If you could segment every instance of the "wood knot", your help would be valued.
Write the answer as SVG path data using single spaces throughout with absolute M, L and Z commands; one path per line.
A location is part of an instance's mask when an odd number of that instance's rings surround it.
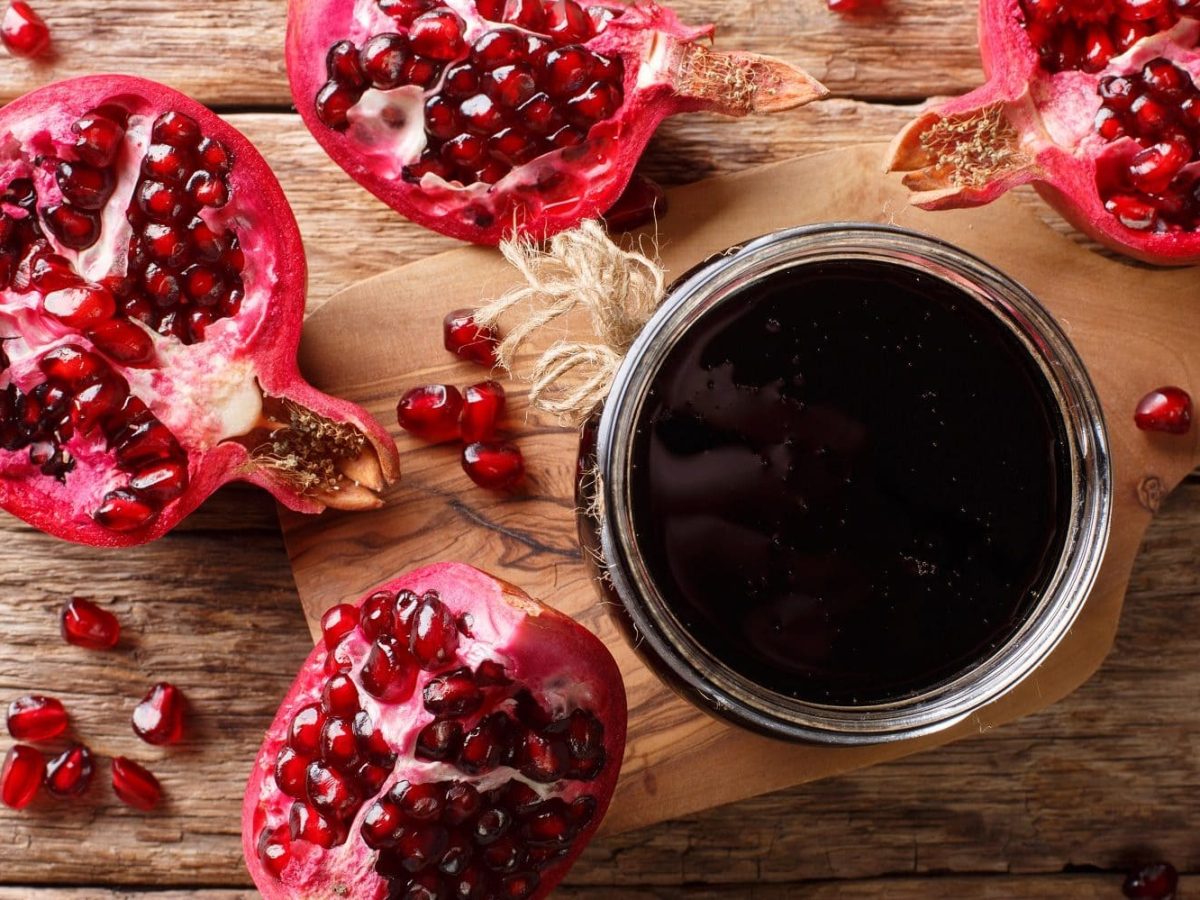
M 1162 481 L 1158 476 L 1151 475 L 1143 478 L 1137 487 L 1138 502 L 1146 509 L 1152 513 L 1157 513 L 1161 505 L 1162 500 L 1167 493 Z

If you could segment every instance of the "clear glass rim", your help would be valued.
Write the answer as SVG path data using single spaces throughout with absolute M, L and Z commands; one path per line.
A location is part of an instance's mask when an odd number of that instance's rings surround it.
M 780 738 L 838 744 L 880 743 L 945 730 L 1016 686 L 1046 659 L 1074 623 L 1094 583 L 1109 537 L 1113 479 L 1101 404 L 1081 359 L 1056 321 L 1025 288 L 984 261 L 943 241 L 893 226 L 850 222 L 797 227 L 769 234 L 717 254 L 681 277 L 633 344 L 617 374 L 597 427 L 596 462 L 601 503 L 598 530 L 605 571 L 638 637 L 675 678 L 714 713 L 737 724 Z M 650 385 L 668 351 L 698 318 L 752 281 L 799 264 L 850 259 L 881 261 L 916 269 L 954 284 L 994 314 L 1028 349 L 1046 377 L 1062 418 L 1071 478 L 1070 514 L 1063 549 L 1053 576 L 1021 626 L 998 650 L 955 678 L 899 700 L 856 706 L 827 705 L 799 700 L 767 690 L 719 662 L 690 637 L 659 594 L 636 545 L 627 477 L 636 426 Z

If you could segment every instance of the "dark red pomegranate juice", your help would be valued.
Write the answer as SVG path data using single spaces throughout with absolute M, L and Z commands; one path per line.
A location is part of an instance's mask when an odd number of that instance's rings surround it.
M 706 651 L 762 687 L 812 702 L 857 705 L 894 700 L 944 682 L 996 650 L 1017 630 L 1053 572 L 1066 530 L 1070 481 L 1063 425 L 1046 378 L 1021 343 L 991 312 L 947 282 L 897 266 L 862 260 L 809 264 L 750 285 L 695 324 L 664 361 L 643 410 L 629 483 L 637 541 L 652 576 L 675 615 Z

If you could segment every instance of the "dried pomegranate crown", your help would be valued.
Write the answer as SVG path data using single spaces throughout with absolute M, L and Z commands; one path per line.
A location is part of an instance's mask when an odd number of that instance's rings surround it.
M 20 98 L 0 112 L 0 132 L 6 147 L 0 173 L 0 506 L 53 534 L 85 543 L 124 546 L 164 534 L 221 484 L 237 478 L 259 483 L 296 510 L 378 505 L 377 491 L 398 475 L 393 441 L 363 410 L 312 389 L 297 374 L 295 355 L 304 308 L 306 269 L 298 228 L 277 182 L 258 152 L 236 131 L 204 107 L 159 84 L 121 76 L 97 76 L 58 83 Z
M 1200 69 L 1200 3 L 1195 0 L 981 0 L 979 22 L 980 46 L 989 82 L 972 93 L 928 109 L 898 135 L 888 153 L 887 169 L 903 172 L 914 203 L 928 210 L 985 204 L 1017 184 L 1031 183 L 1073 224 L 1109 246 L 1146 261 L 1169 264 L 1200 261 L 1200 92 L 1194 80 Z
M 778 60 L 752 54 L 712 52 L 699 43 L 713 28 L 684 26 L 671 11 L 654 3 L 581 5 L 572 0 L 290 0 L 287 45 L 288 72 L 296 104 L 309 129 L 335 161 L 382 200 L 424 226 L 462 239 L 494 244 L 513 229 L 543 237 L 604 212 L 617 200 L 651 134 L 663 118 L 678 112 L 708 110 L 734 115 L 787 109 L 821 96 L 825 90 L 802 71 Z

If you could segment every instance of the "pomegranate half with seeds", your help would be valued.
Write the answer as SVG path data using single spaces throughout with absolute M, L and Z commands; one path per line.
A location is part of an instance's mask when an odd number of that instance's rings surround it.
M 512 231 L 544 237 L 604 212 L 619 199 L 650 136 L 665 116 L 702 109 L 736 116 L 787 109 L 820 97 L 825 90 L 807 74 L 782 61 L 752 54 L 715 52 L 702 45 L 714 28 L 686 26 L 668 9 L 653 2 L 580 4 L 572 0 L 290 0 L 287 45 L 288 71 L 294 100 L 311 132 L 339 165 L 384 202 L 424 226 L 464 240 L 493 244 Z
M 988 82 L 974 92 L 927 109 L 898 135 L 889 151 L 887 168 L 903 172 L 914 203 L 929 210 L 986 204 L 1014 186 L 1030 182 L 1075 226 L 1112 248 L 1148 262 L 1180 265 L 1200 260 L 1200 44 L 1200 0 L 980 0 L 979 39 Z
M 49 533 L 83 543 L 112 546 L 140 543 L 163 535 L 222 483 L 243 478 L 267 488 L 288 507 L 307 512 L 378 505 L 376 492 L 398 475 L 395 443 L 362 409 L 317 392 L 299 377 L 295 356 L 305 301 L 306 271 L 300 236 L 284 195 L 265 162 L 243 136 L 207 109 L 173 90 L 135 77 L 99 76 L 61 82 L 20 98 L 0 111 L 0 134 L 6 150 L 0 163 L 0 506 Z
M 467 565 L 448 563 L 423 568 L 388 583 L 358 603 L 334 606 L 322 619 L 323 640 L 306 662 L 268 732 L 249 781 L 243 811 L 243 845 L 250 872 L 264 897 L 443 898 L 540 898 L 549 894 L 593 835 L 607 809 L 621 764 L 626 732 L 626 701 L 621 676 L 605 645 L 577 623 L 527 597 L 517 589 Z

